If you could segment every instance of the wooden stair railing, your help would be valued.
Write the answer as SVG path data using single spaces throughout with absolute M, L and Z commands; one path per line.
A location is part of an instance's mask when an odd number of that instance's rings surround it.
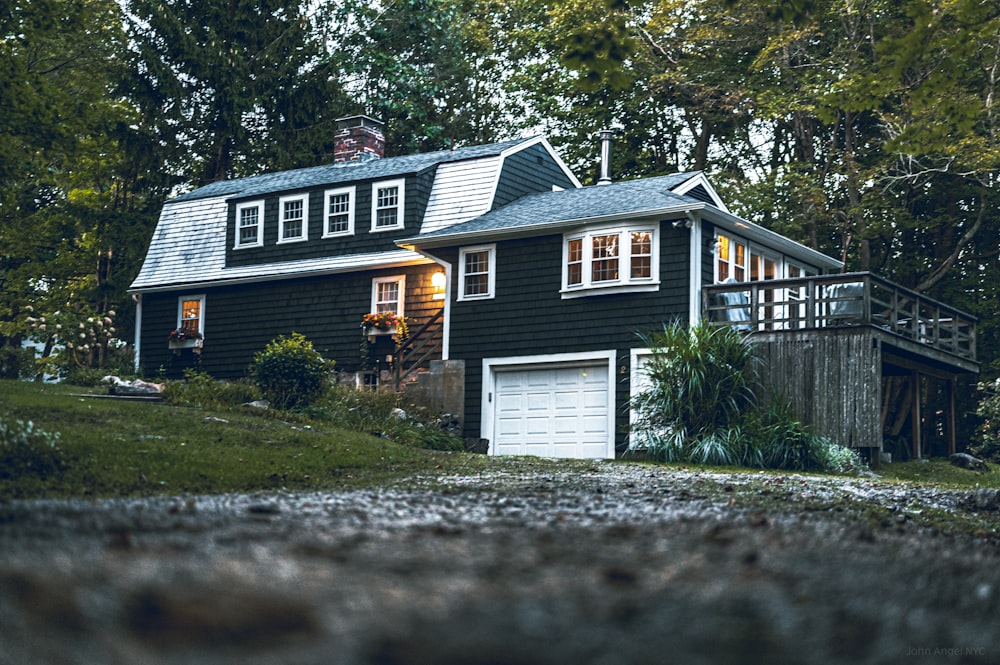
M 440 358 L 442 350 L 442 336 L 435 333 L 443 331 L 443 320 L 444 310 L 442 309 L 436 313 L 422 326 L 397 347 L 392 364 L 393 389 L 399 391 L 404 381 L 415 372 L 424 367 L 429 360 Z

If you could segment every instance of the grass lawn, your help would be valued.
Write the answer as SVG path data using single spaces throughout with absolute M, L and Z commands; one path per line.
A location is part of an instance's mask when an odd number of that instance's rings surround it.
M 379 437 L 300 419 L 286 420 L 257 412 L 216 412 L 144 402 L 104 399 L 94 396 L 107 392 L 74 386 L 0 381 L 0 416 L 8 424 L 15 419 L 30 421 L 46 432 L 58 432 L 66 470 L 43 478 L 29 475 L 11 479 L 0 468 L 0 499 L 37 497 L 128 496 L 132 495 L 243 492 L 262 490 L 331 490 L 393 484 L 414 475 L 474 474 L 489 469 L 530 470 L 561 469 L 587 463 L 520 458 L 497 458 L 458 452 L 438 452 L 400 445 Z M 883 478 L 949 487 L 1000 487 L 1000 472 L 993 466 L 988 474 L 970 472 L 952 466 L 945 460 L 884 465 L 878 472 Z
M 0 381 L 0 416 L 9 423 L 13 419 L 32 421 L 37 428 L 59 433 L 59 444 L 67 463 L 65 471 L 44 479 L 23 476 L 13 481 L 0 471 L 0 498 L 47 496 L 118 496 L 166 493 L 216 493 L 273 489 L 337 489 L 391 483 L 397 479 L 419 473 L 474 472 L 488 463 L 486 456 L 461 453 L 443 453 L 396 444 L 376 436 L 338 429 L 304 420 L 291 422 L 257 412 L 221 413 L 155 403 L 107 399 L 90 396 L 107 392 L 74 386 Z

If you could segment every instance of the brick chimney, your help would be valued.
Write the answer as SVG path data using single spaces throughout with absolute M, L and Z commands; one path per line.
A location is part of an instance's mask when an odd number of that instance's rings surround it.
M 357 115 L 338 119 L 337 124 L 337 131 L 334 138 L 334 162 L 338 163 L 376 158 L 381 158 L 385 156 L 385 138 L 382 128 L 384 123 L 364 115 Z

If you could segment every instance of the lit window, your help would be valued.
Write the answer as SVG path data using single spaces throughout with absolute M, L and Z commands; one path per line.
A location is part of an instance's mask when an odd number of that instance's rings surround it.
M 198 295 L 196 296 L 183 296 L 178 299 L 178 305 L 177 328 L 186 330 L 195 333 L 204 334 L 204 295 Z
M 569 286 L 582 285 L 583 281 L 583 239 L 572 239 L 568 241 L 567 258 L 567 282 Z
M 592 269 L 591 279 L 592 283 L 618 280 L 619 274 L 619 261 L 618 256 L 619 238 L 618 234 L 592 236 L 592 260 L 591 265 Z
M 649 290 L 658 288 L 657 235 L 655 228 L 603 228 L 564 237 L 564 261 L 563 292 L 565 298 L 575 291 L 587 291 L 600 289 Z
M 405 276 L 397 276 L 373 278 L 372 304 L 371 311 L 378 313 L 392 312 L 399 316 L 404 316 Z
M 374 184 L 372 195 L 372 232 L 394 229 L 400 229 L 404 227 L 405 180 L 400 179 Z
M 647 230 L 645 231 L 631 232 L 631 279 L 649 279 L 652 275 L 652 232 Z
M 731 279 L 740 282 L 747 281 L 747 246 L 745 241 L 720 234 L 716 237 L 716 271 L 715 282 L 723 283 Z
M 263 210 L 263 202 L 257 202 L 237 204 L 236 209 L 236 221 L 235 248 L 241 248 L 258 246 L 262 245 Z
M 278 242 L 289 242 L 307 240 L 307 195 L 299 195 L 279 198 L 279 207 L 280 217 Z
M 326 191 L 326 208 L 324 237 L 350 235 L 354 234 L 355 187 Z
M 459 265 L 461 290 L 459 300 L 485 299 L 494 297 L 495 279 L 495 245 L 464 248 L 460 251 Z

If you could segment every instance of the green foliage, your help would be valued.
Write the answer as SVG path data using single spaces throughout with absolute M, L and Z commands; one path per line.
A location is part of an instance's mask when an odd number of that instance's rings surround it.
M 273 407 L 282 410 L 306 407 L 324 394 L 328 388 L 333 362 L 325 359 L 302 334 L 293 332 L 289 337 L 282 335 L 269 343 L 264 350 L 255 354 L 254 361 L 251 371 L 255 383 Z
M 331 423 L 340 428 L 373 434 L 407 446 L 447 451 L 458 451 L 463 449 L 463 442 L 457 433 L 449 432 L 439 417 L 422 408 L 404 404 L 402 395 L 389 391 L 357 389 L 336 384 L 327 395 L 305 411 L 309 417 Z
M 0 346 L 0 377 L 16 379 L 20 378 L 25 379 L 34 377 L 35 373 L 34 362 L 34 350 L 8 344 Z
M 257 386 L 245 381 L 228 382 L 216 380 L 207 373 L 191 369 L 185 369 L 183 381 L 169 381 L 164 385 L 163 396 L 168 403 L 210 410 L 227 411 L 252 401 L 261 399 L 261 392 Z
M 978 384 L 978 389 L 982 396 L 976 412 L 982 421 L 976 431 L 976 444 L 969 448 L 969 452 L 980 457 L 1000 463 L 1000 378 L 990 382 L 983 382 Z
M 683 431 L 688 439 L 692 441 L 739 424 L 743 411 L 754 404 L 754 387 L 757 381 L 756 362 L 750 345 L 740 333 L 732 328 L 702 324 L 691 328 L 679 323 L 664 325 L 662 331 L 642 335 L 643 341 L 653 354 L 644 370 L 651 386 L 637 396 L 633 404 L 645 429 L 661 431 Z
M 30 420 L 26 422 L 19 420 L 0 417 L 0 479 L 16 479 L 23 476 L 34 476 L 43 479 L 61 472 L 66 466 L 65 456 L 60 446 L 60 437 L 58 433 L 50 433 L 38 427 Z
M 663 332 L 642 336 L 654 355 L 644 368 L 651 386 L 633 398 L 632 405 L 638 416 L 631 433 L 633 445 L 660 461 L 805 471 L 856 472 L 864 466 L 857 454 L 814 434 L 794 416 L 788 403 L 777 396 L 771 396 L 762 412 L 758 407 L 754 392 L 759 384 L 752 348 L 747 340 L 732 328 L 716 327 L 704 323 L 689 329 L 679 324 L 665 326 Z

